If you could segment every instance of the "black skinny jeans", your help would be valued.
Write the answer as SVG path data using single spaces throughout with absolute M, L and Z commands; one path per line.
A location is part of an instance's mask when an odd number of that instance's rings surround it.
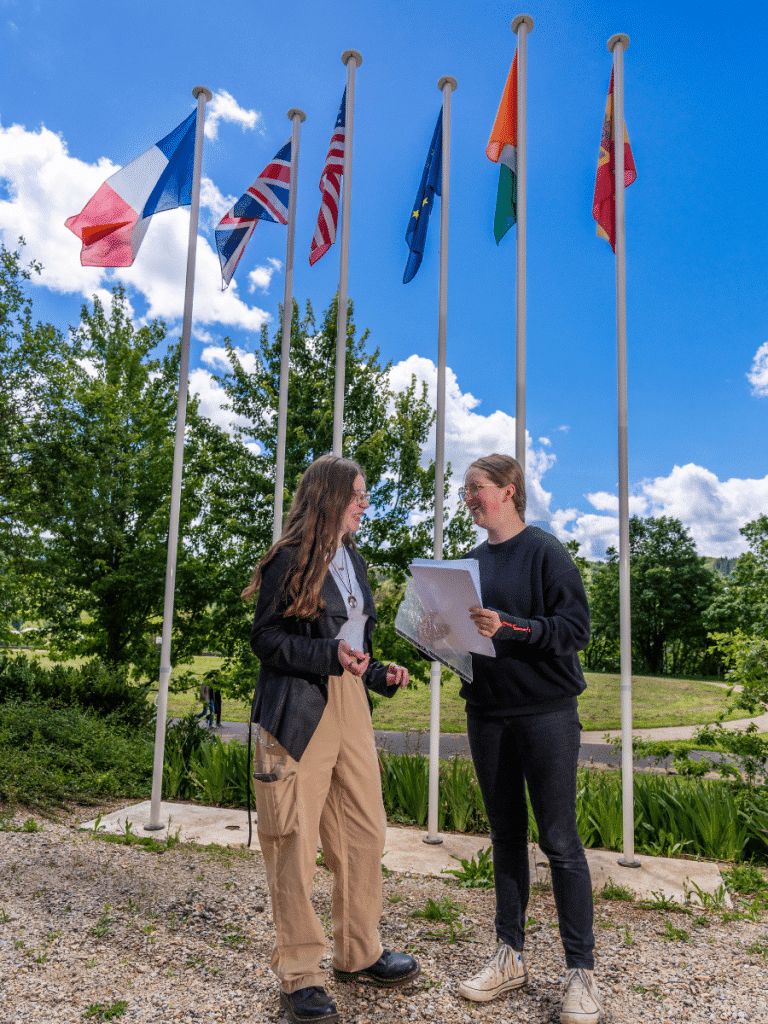
M 518 951 L 523 950 L 525 921 L 530 889 L 528 854 L 528 815 L 526 783 L 539 831 L 539 845 L 550 861 L 553 891 L 567 967 L 594 969 L 593 900 L 589 869 L 576 825 L 576 775 L 581 727 L 575 698 L 564 710 L 531 715 L 484 718 L 468 714 L 468 738 L 480 788 L 490 822 L 497 908 L 495 922 L 498 938 Z

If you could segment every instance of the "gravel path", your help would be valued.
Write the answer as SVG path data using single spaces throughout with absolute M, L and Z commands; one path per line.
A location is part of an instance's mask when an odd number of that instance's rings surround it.
M 161 854 L 95 839 L 73 826 L 74 814 L 64 822 L 45 822 L 42 832 L 1 831 L 0 841 L 0 1022 L 71 1024 L 108 1018 L 93 1006 L 125 1003 L 119 1021 L 206 1024 L 210 1022 L 281 1021 L 277 985 L 268 967 L 272 938 L 270 907 L 261 856 L 241 849 L 179 845 Z M 533 1024 L 557 1022 L 564 967 L 551 891 L 546 887 L 532 893 L 527 957 L 532 977 L 528 988 L 486 1005 L 467 1003 L 456 995 L 458 980 L 474 972 L 493 950 L 493 893 L 460 889 L 439 879 L 392 874 L 384 879 L 385 911 L 380 933 L 386 946 L 417 951 L 424 974 L 412 988 L 391 994 L 333 982 L 328 958 L 328 984 L 345 1022 L 360 1024 L 399 1022 Z M 732 920 L 720 910 L 695 910 L 692 916 L 598 898 L 596 902 L 596 973 L 605 998 L 607 1023 L 632 1024 L 639 1022 L 768 1022 L 768 917 Z M 410 916 L 430 899 L 452 901 L 461 907 L 451 943 L 449 925 Z M 331 878 L 322 868 L 317 870 L 315 903 L 320 916 L 330 915 Z M 83 819 L 95 815 L 91 807 L 82 811 Z

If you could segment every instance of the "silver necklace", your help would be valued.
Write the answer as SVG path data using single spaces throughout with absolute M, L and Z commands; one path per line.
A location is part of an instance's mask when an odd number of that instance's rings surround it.
M 342 587 L 347 593 L 347 601 L 351 609 L 356 608 L 358 603 L 354 595 L 353 591 L 351 575 L 347 557 L 346 549 L 342 545 L 342 565 L 346 574 L 346 582 L 342 575 L 340 567 L 335 564 L 332 560 L 330 565 L 335 577 Z

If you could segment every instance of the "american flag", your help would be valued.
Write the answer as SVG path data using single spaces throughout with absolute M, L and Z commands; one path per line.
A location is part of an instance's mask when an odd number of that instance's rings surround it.
M 259 219 L 287 224 L 289 196 L 290 192 L 291 144 L 290 138 L 255 181 L 221 220 L 215 231 L 216 243 L 222 269 L 222 291 L 228 286 L 240 259 Z
M 344 166 L 346 128 L 346 90 L 345 88 L 319 185 L 322 196 L 321 206 L 311 246 L 309 260 L 311 266 L 324 255 L 335 241 L 339 212 L 339 204 Z

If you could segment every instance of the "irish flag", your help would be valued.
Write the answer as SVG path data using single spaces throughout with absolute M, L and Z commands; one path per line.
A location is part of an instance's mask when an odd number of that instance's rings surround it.
M 613 111 L 614 76 L 612 70 L 606 106 L 602 136 L 600 147 L 593 204 L 593 217 L 597 222 L 597 235 L 609 241 L 615 253 L 616 240 L 615 217 L 615 168 Z M 624 138 L 624 184 L 626 188 L 636 180 L 637 174 L 625 123 Z
M 486 150 L 489 160 L 501 164 L 494 222 L 494 234 L 498 245 L 507 231 L 516 223 L 517 187 L 517 50 L 516 50 Z
M 149 218 L 155 213 L 191 204 L 191 197 L 197 110 L 147 151 L 126 165 L 105 181 L 78 215 L 68 218 L 64 224 L 82 240 L 81 261 L 82 266 L 123 267 L 132 265 L 149 224 Z

